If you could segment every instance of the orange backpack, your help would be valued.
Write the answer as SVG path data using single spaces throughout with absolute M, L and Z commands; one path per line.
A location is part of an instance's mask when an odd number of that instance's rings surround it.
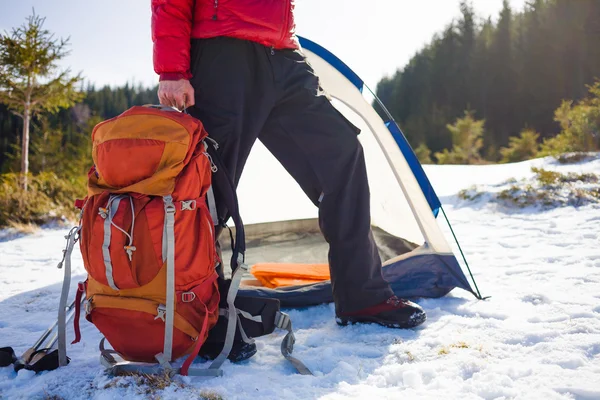
M 215 267 L 214 225 L 205 199 L 211 184 L 211 160 L 202 141 L 208 136 L 200 122 L 186 114 L 154 107 L 134 107 L 120 115 L 97 125 L 92 133 L 94 166 L 88 176 L 88 195 L 82 208 L 80 246 L 88 279 L 78 292 L 86 291 L 86 318 L 98 328 L 119 355 L 128 361 L 167 363 L 186 354 L 191 354 L 181 371 L 184 375 L 218 318 L 219 295 Z
M 92 134 L 94 166 L 88 174 L 88 196 L 77 205 L 81 208 L 80 224 L 69 233 L 63 259 L 65 271 L 58 316 L 58 365 L 67 366 L 65 326 L 71 269 L 71 254 L 78 240 L 88 278 L 78 286 L 74 313 L 75 343 L 80 340 L 79 325 L 80 304 L 85 304 L 86 319 L 94 324 L 105 337 L 100 343 L 101 361 L 112 373 L 127 372 L 162 373 L 203 376 L 222 376 L 220 367 L 226 359 L 237 337 L 248 342 L 277 328 L 288 330 L 280 350 L 301 374 L 310 374 L 309 370 L 292 355 L 294 339 L 290 317 L 279 311 L 279 301 L 275 299 L 241 298 L 237 296 L 242 277 L 249 269 L 244 263 L 245 241 L 234 186 L 216 152 L 218 145 L 208 137 L 201 122 L 188 115 L 160 106 L 138 106 L 96 126 Z M 219 279 L 215 268 L 218 261 L 215 243 L 215 225 L 223 225 L 229 216 L 234 220 L 236 229 L 231 262 L 232 280 Z M 211 337 L 224 341 L 223 350 L 207 369 L 189 368 L 213 328 Z M 221 205 L 222 216 L 218 214 L 211 184 L 214 178 Z M 174 368 L 170 362 L 187 354 L 181 368 Z M 106 339 L 114 350 L 103 348 Z M 221 300 L 219 293 L 220 284 L 225 295 Z

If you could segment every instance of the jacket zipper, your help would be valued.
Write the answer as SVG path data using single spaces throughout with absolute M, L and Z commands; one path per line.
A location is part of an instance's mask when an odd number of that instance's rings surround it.
M 217 20 L 218 18 L 217 14 L 218 8 L 218 0 L 214 0 L 214 13 L 212 18 L 213 20 Z

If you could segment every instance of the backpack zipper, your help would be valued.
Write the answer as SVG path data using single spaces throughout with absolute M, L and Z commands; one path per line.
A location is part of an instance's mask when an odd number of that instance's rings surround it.
M 212 17 L 212 20 L 217 20 L 218 18 L 217 14 L 218 8 L 218 0 L 214 0 L 214 13 Z
M 204 148 L 204 152 L 201 153 L 205 156 L 206 156 L 209 161 L 211 170 L 215 174 L 218 170 L 218 168 L 214 162 L 211 156 L 208 152 L 208 144 L 205 139 L 205 141 L 203 141 Z M 218 149 L 219 146 L 218 146 L 217 142 L 213 139 L 207 137 L 205 138 L 209 140 L 212 142 L 215 149 Z

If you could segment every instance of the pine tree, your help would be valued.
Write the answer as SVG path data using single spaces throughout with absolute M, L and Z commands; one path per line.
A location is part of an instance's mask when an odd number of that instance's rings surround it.
M 23 120 L 23 125 L 21 141 L 21 170 L 23 186 L 27 191 L 27 175 L 29 171 L 29 156 L 30 126 L 32 118 L 37 112 L 56 112 L 62 108 L 67 108 L 83 97 L 76 87 L 80 79 L 79 75 L 71 78 L 69 70 L 59 71 L 57 63 L 67 55 L 66 47 L 69 40 L 55 39 L 51 33 L 42 27 L 46 19 L 34 14 L 28 20 L 26 24 L 12 30 L 11 34 L 0 35 L 0 102 L 6 105 L 12 112 Z
M 451 152 L 447 149 L 434 155 L 440 164 L 472 164 L 481 162 L 481 157 L 480 153 L 483 143 L 482 139 L 484 132 L 485 120 L 475 120 L 473 111 L 469 110 L 464 112 L 464 117 L 456 120 L 454 124 L 448 124 L 447 128 L 451 135 L 453 146 Z
M 533 158 L 537 155 L 539 148 L 538 137 L 539 139 L 539 134 L 533 130 L 529 129 L 525 129 L 521 133 L 519 137 L 509 137 L 509 146 L 500 149 L 500 153 L 502 156 L 501 162 L 507 163 L 527 160 Z
M 512 10 L 507 0 L 503 0 L 503 6 L 490 50 L 491 63 L 489 72 L 491 81 L 490 84 L 490 96 L 489 103 L 490 107 L 494 109 L 494 113 L 490 115 L 486 115 L 486 118 L 489 122 L 489 129 L 493 132 L 495 140 L 495 146 L 508 144 L 508 137 L 518 132 L 520 127 L 514 125 L 514 91 L 516 87 L 515 83 L 514 62 L 512 47 Z
M 460 2 L 460 8 L 462 17 L 457 24 L 459 45 L 457 63 L 457 68 L 460 72 L 458 74 L 457 100 L 454 105 L 456 106 L 455 112 L 461 112 L 465 109 L 471 107 L 475 92 L 475 86 L 473 81 L 474 59 L 476 43 L 476 30 L 475 13 L 472 4 L 465 0 Z

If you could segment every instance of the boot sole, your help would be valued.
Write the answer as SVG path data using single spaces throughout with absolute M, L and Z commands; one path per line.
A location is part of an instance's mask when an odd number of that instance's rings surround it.
M 349 324 L 374 323 L 385 327 L 397 329 L 408 329 L 413 328 L 420 325 L 425 322 L 427 318 L 425 313 L 418 313 L 411 316 L 408 321 L 399 322 L 397 321 L 387 321 L 379 319 L 375 317 L 364 316 L 362 317 L 336 317 L 336 321 L 338 325 L 342 326 L 346 326 Z
M 233 363 L 238 363 L 249 359 L 253 357 L 257 352 L 257 349 L 258 348 L 254 347 L 247 351 L 242 351 L 238 353 L 232 357 L 228 357 L 229 360 Z
M 256 345 L 242 345 L 242 348 L 234 348 L 230 353 L 227 358 L 229 360 L 233 363 L 238 363 L 246 360 L 251 358 L 257 353 L 257 349 Z M 198 357 L 205 360 L 213 360 L 217 358 L 220 353 L 222 349 L 222 345 L 219 347 L 215 347 L 214 343 L 211 343 L 213 347 L 207 352 L 208 349 L 202 348 Z

